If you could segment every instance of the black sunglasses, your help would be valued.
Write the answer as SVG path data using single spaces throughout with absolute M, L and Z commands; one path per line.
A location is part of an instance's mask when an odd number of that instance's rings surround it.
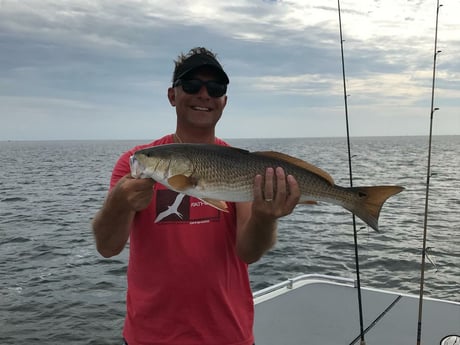
M 209 96 L 216 98 L 220 97 L 226 94 L 227 89 L 227 85 L 220 83 L 216 81 L 208 80 L 210 81 L 204 81 L 197 79 L 177 79 L 173 84 L 174 87 L 178 86 L 182 86 L 183 91 L 189 94 L 194 94 L 198 93 L 201 89 L 203 85 L 206 87 Z

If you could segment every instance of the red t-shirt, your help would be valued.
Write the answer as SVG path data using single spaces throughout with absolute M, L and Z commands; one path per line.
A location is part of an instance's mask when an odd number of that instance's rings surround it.
M 228 203 L 229 212 L 225 213 L 205 204 L 198 199 L 174 192 L 156 182 L 152 201 L 146 209 L 136 214 L 131 228 L 128 272 L 127 309 L 123 334 L 129 345 L 252 345 L 254 309 L 248 274 L 248 267 L 236 254 L 236 212 L 234 203 Z M 149 144 L 136 147 L 121 156 L 114 169 L 111 181 L 111 188 L 122 177 L 130 172 L 129 158 L 136 150 L 151 146 L 173 143 L 173 135 L 168 135 Z M 216 139 L 216 144 L 227 145 L 223 140 Z

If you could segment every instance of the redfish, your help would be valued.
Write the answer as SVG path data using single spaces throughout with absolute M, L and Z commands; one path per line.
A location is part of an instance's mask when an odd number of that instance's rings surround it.
M 262 152 L 251 152 L 238 148 L 207 144 L 168 144 L 143 149 L 134 153 L 130 160 L 131 173 L 134 178 L 151 178 L 174 191 L 198 198 L 204 202 L 221 210 L 226 211 L 226 202 L 245 202 L 253 200 L 253 191 L 254 179 L 257 174 L 263 175 L 268 167 L 282 167 L 286 173 L 294 176 L 298 183 L 301 191 L 300 203 L 325 202 L 341 206 L 354 214 L 375 230 L 378 230 L 378 219 L 382 206 L 388 198 L 402 191 L 404 187 L 396 186 L 342 187 L 335 184 L 332 178 L 328 173 L 309 163 L 294 157 L 281 153 L 272 151 Z

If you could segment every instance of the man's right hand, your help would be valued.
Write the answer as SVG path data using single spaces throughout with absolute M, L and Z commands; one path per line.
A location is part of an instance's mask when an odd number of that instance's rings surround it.
M 128 174 L 121 178 L 114 187 L 111 192 L 111 196 L 117 204 L 120 202 L 126 204 L 130 210 L 137 212 L 146 208 L 151 202 L 153 195 L 153 186 L 156 182 L 150 178 L 135 179 Z

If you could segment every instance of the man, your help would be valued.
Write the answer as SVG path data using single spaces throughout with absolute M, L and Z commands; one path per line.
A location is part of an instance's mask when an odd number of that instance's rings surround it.
M 280 167 L 267 168 L 265 174 L 254 177 L 254 201 L 249 203 L 228 203 L 229 212 L 221 212 L 197 199 L 173 192 L 151 179 L 134 179 L 130 177 L 129 158 L 132 153 L 144 147 L 173 143 L 203 143 L 228 145 L 215 136 L 215 127 L 221 116 L 227 102 L 226 90 L 230 80 L 213 53 L 204 48 L 194 48 L 186 55 L 182 54 L 175 63 L 172 86 L 168 90 L 168 98 L 177 115 L 176 132 L 165 136 L 149 144 L 136 147 L 121 156 L 113 171 L 110 190 L 104 204 L 93 220 L 93 228 L 97 249 L 102 256 L 111 257 L 121 252 L 130 238 L 130 251 L 128 270 L 127 312 L 123 333 L 126 345 L 253 345 L 253 331 L 254 306 L 248 276 L 248 265 L 260 259 L 275 243 L 277 219 L 292 212 L 300 197 L 298 185 L 293 176 L 286 176 Z

